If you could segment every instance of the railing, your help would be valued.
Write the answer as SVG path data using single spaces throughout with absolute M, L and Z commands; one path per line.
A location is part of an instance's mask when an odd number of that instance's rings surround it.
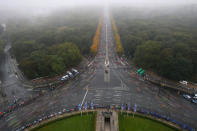
M 123 110 L 122 105 L 114 105 L 116 106 L 108 105 L 99 105 L 97 106 L 88 106 L 87 110 L 79 110 L 77 107 L 69 109 L 62 109 L 57 112 L 52 112 L 54 113 L 47 114 L 44 116 L 25 124 L 16 130 L 17 131 L 19 131 L 24 130 L 33 126 L 45 120 L 47 120 L 61 115 L 67 113 L 75 112 L 77 111 L 84 112 L 84 111 L 86 112 L 99 109 L 103 109 L 119 111 L 130 111 L 134 112 L 134 108 L 133 107 L 129 107 L 126 105 L 124 105 L 124 109 Z M 181 122 L 171 118 L 169 115 L 162 113 L 160 113 L 156 111 L 152 111 L 139 107 L 138 107 L 136 111 L 136 112 L 141 114 L 144 115 L 153 117 L 157 119 L 161 119 L 168 122 L 180 127 L 180 128 L 184 130 L 195 131 L 195 129 Z
M 193 94 L 197 92 L 197 90 L 193 89 L 195 88 L 186 87 L 185 85 L 185 87 L 177 83 L 173 83 L 165 82 L 161 80 L 158 80 L 147 77 L 145 77 L 145 81 L 146 80 L 154 84 L 156 84 L 162 87 L 170 88 L 175 90 L 190 94 Z

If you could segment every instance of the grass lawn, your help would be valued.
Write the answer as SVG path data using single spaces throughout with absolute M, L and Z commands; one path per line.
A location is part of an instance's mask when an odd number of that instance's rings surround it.
M 123 113 L 124 114 L 119 113 L 119 131 L 176 131 L 176 129 L 174 129 L 166 125 L 156 121 L 142 117 L 135 115 L 133 119 L 132 113 L 127 116 L 127 115 Z
M 96 116 L 91 113 L 87 114 L 89 115 L 85 114 L 81 116 L 82 115 L 77 115 L 66 118 L 59 120 L 56 121 L 48 124 L 44 126 L 39 128 L 40 129 L 36 129 L 36 131 L 94 131 L 94 127 L 95 125 L 94 120 L 94 116 Z

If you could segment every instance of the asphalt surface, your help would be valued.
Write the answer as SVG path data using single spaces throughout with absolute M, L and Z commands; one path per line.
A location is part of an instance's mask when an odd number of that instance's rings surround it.
M 31 92 L 30 94 L 22 85 L 22 82 L 20 81 L 25 80 L 25 79 L 20 71 L 17 66 L 18 65 L 15 59 L 11 57 L 9 51 L 11 47 L 11 43 L 9 41 L 4 50 L 4 56 L 1 61 L 0 68 L 0 79 L 2 83 L 0 86 L 1 90 L 1 94 L 0 96 L 1 100 L 0 101 L 1 105 L 0 110 L 6 106 L 10 103 L 15 103 L 13 102 L 19 99 L 19 98 L 24 99 L 29 96 L 30 96 Z
M 130 104 L 132 105 L 137 104 L 138 108 L 141 108 L 160 113 L 166 115 L 170 117 L 186 124 L 196 129 L 197 129 L 196 120 L 197 122 L 197 106 L 190 102 L 186 100 L 180 95 L 179 96 L 176 92 L 161 88 L 160 92 L 158 93 L 159 89 L 160 88 L 152 84 L 135 75 L 131 75 L 132 69 L 133 67 L 129 66 L 126 61 L 122 60 L 117 56 L 116 52 L 114 39 L 113 35 L 113 31 L 108 11 L 105 11 L 104 16 L 101 32 L 101 36 L 100 41 L 99 50 L 95 58 L 89 65 L 86 71 L 64 86 L 60 88 L 53 91 L 46 91 L 44 96 L 38 98 L 33 102 L 10 113 L 4 117 L 0 119 L 0 129 L 4 131 L 10 130 L 14 130 L 23 125 L 39 118 L 45 115 L 56 112 L 63 108 L 73 108 L 80 103 L 83 104 L 86 102 L 94 101 L 95 105 L 105 105 Z M 109 67 L 106 67 L 106 58 L 109 62 Z M 23 94 L 29 94 L 22 89 Z M 106 68 L 109 71 L 106 74 Z M 12 97 L 12 94 L 9 96 Z

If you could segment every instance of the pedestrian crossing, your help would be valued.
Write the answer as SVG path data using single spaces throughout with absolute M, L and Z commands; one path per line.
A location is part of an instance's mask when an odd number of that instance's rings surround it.
M 128 102 L 130 99 L 130 95 L 131 95 L 128 91 L 128 90 L 121 87 L 105 88 L 95 88 L 97 89 L 89 87 L 89 91 L 85 101 L 92 101 L 96 104 L 119 104 L 127 99 Z

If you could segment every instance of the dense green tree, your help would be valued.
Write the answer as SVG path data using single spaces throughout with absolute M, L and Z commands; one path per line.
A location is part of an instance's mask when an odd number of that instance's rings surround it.
M 143 44 L 138 46 L 137 46 L 134 56 L 134 60 L 137 64 L 146 68 L 150 68 L 153 69 L 158 67 L 160 57 L 159 56 L 161 49 L 161 43 L 160 43 L 156 41 L 148 41 Z
M 32 41 L 32 40 L 30 41 L 17 41 L 14 45 L 13 43 L 12 51 L 16 57 L 17 59 L 18 60 L 19 60 L 30 55 L 31 53 L 32 52 L 36 50 L 37 48 L 38 50 L 38 47 L 35 42 L 36 41 Z
M 124 51 L 127 56 L 133 57 L 134 53 L 136 49 L 136 46 L 142 44 L 142 39 L 139 37 L 138 37 L 131 35 L 126 35 L 121 37 L 123 38 L 122 39 L 127 41 L 123 41 L 123 48 L 124 46 Z M 124 44 L 124 43 L 128 43 L 126 44 Z
M 128 58 L 133 57 L 134 62 L 138 65 L 155 72 L 161 75 L 171 79 L 178 80 L 192 80 L 197 81 L 197 75 L 196 77 L 197 69 L 197 32 L 197 27 L 195 23 L 197 16 L 191 12 L 185 11 L 188 13 L 181 13 L 184 8 L 180 8 L 175 11 L 173 8 L 170 12 L 161 13 L 163 12 L 158 13 L 150 10 L 143 11 L 139 9 L 131 8 L 125 8 L 123 9 L 112 9 L 113 15 L 115 19 L 123 46 L 125 54 Z
M 82 55 L 88 55 L 90 52 L 90 46 L 92 43 L 93 37 L 95 33 L 99 18 L 100 14 L 99 10 L 90 11 L 86 9 L 82 9 L 79 11 L 74 11 L 72 9 L 59 11 L 53 13 L 47 17 L 42 17 L 29 19 L 21 18 L 12 20 L 8 20 L 7 25 L 7 29 L 6 34 L 11 42 L 12 44 L 11 52 L 13 56 L 15 56 L 19 64 L 20 69 L 30 78 L 34 78 L 42 76 L 52 76 L 56 74 L 60 74 L 64 72 L 71 67 L 79 64 L 82 59 Z
M 77 46 L 71 43 L 65 43 L 63 44 L 57 45 L 47 48 L 47 50 L 37 50 L 32 52 L 30 56 L 31 57 L 26 57 L 20 61 L 19 66 L 29 78 L 33 78 L 43 76 L 52 76 L 56 74 L 60 74 L 66 71 L 66 69 L 70 68 L 70 67 L 78 65 L 81 62 L 82 58 L 81 54 Z
M 57 74 L 62 74 L 60 73 L 65 72 L 66 68 L 66 66 L 63 61 L 63 58 L 61 57 L 56 56 L 58 55 L 52 55 L 48 56 L 50 57 L 50 62 L 49 63 L 51 67 L 51 71 L 52 69 L 54 73 L 55 72 Z
M 177 56 L 179 57 L 175 57 L 177 58 L 175 59 L 173 64 L 174 68 L 173 72 L 174 76 L 171 78 L 178 80 L 182 80 L 191 78 L 192 74 L 192 70 L 193 66 L 191 61 L 188 59 L 184 57 L 180 56 Z
M 174 60 L 173 55 L 173 50 L 170 48 L 166 48 L 162 50 L 160 54 L 159 69 L 158 71 L 161 75 L 166 76 L 170 76 L 168 77 L 173 78 L 174 69 L 173 64 Z

